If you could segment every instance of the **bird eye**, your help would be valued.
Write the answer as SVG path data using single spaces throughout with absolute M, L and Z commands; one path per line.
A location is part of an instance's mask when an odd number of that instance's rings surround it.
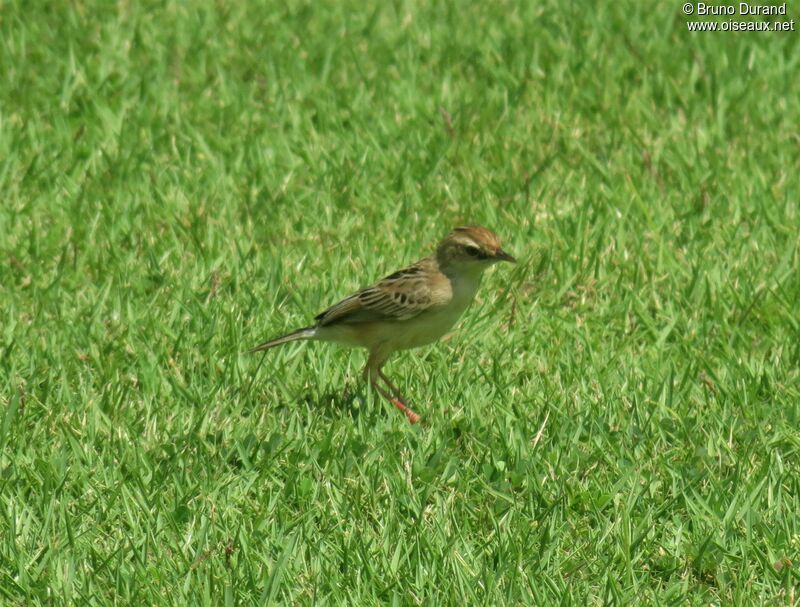
M 480 253 L 480 249 L 478 247 L 472 246 L 467 246 L 466 245 L 465 250 L 467 254 L 473 257 L 477 257 Z

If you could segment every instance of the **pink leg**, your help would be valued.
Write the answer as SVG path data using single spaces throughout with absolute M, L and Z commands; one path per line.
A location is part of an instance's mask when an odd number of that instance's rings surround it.
M 371 381 L 372 387 L 380 394 L 389 401 L 402 412 L 404 413 L 411 424 L 416 424 L 421 420 L 420 416 L 409 407 L 399 398 L 394 396 L 378 385 L 376 381 Z

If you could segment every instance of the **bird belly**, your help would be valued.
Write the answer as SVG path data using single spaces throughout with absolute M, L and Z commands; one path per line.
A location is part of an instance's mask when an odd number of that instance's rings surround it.
M 396 350 L 417 348 L 435 342 L 451 330 L 464 312 L 466 305 L 456 305 L 451 305 L 434 310 L 427 311 L 414 318 L 398 323 L 389 340 Z
M 381 321 L 351 324 L 341 324 L 319 327 L 316 338 L 326 341 L 332 341 L 346 346 L 366 348 L 372 350 L 379 347 L 392 351 L 420 347 L 436 341 L 449 331 L 461 315 L 461 311 L 451 310 L 428 311 L 414 318 L 402 321 Z
M 437 341 L 450 330 L 461 315 L 449 315 L 438 313 L 429 313 L 402 323 L 402 329 L 395 334 L 392 340 L 395 349 L 399 350 L 417 348 Z

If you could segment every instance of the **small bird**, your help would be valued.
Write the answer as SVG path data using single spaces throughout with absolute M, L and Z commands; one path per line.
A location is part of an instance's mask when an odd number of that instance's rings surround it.
M 315 317 L 315 324 L 264 342 L 250 351 L 257 352 L 297 340 L 329 341 L 352 347 L 366 348 L 369 353 L 363 376 L 376 391 L 405 414 L 410 423 L 417 423 L 421 417 L 411 409 L 398 389 L 382 371 L 382 367 L 393 352 L 423 346 L 438 340 L 453 326 L 473 300 L 485 270 L 499 261 L 517 262 L 512 255 L 503 250 L 495 233 L 481 226 L 457 227 L 439 243 L 434 254 L 396 272 L 340 301 Z

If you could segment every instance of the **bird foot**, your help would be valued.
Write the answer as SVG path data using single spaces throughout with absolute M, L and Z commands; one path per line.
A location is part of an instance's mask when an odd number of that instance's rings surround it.
M 410 424 L 414 424 L 418 423 L 421 419 L 420 415 L 419 415 L 397 398 L 392 398 L 391 400 L 392 404 L 405 414 Z

